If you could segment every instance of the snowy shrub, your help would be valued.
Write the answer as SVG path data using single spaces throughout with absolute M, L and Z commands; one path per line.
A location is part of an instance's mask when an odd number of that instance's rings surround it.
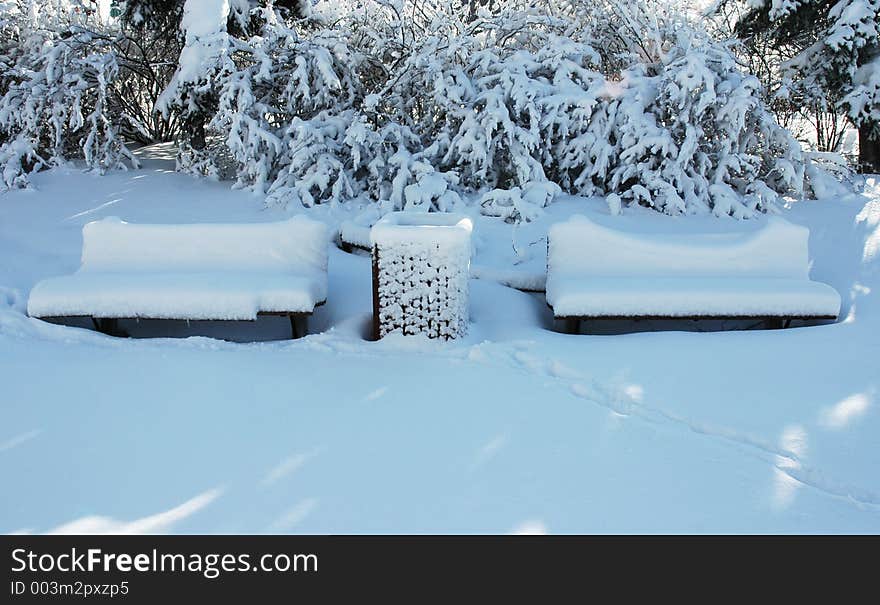
M 668 50 L 658 66 L 638 64 L 623 74 L 627 84 L 618 97 L 611 100 L 613 160 L 608 174 L 600 176 L 608 191 L 617 193 L 625 200 L 641 203 L 670 214 L 711 211 L 717 215 L 731 215 L 742 218 L 767 209 L 780 193 L 800 193 L 804 176 L 799 146 L 789 133 L 777 125 L 771 114 L 762 106 L 758 79 L 740 71 L 732 54 L 724 47 L 707 42 L 693 49 L 686 38 Z
M 241 2 L 190 2 L 184 6 L 182 25 L 186 39 L 176 76 L 160 100 L 159 110 L 178 113 L 189 131 L 180 152 L 181 168 L 216 177 L 230 170 L 238 187 L 250 188 L 273 204 L 338 204 L 357 196 L 378 202 L 382 213 L 397 210 L 451 211 L 468 199 L 476 199 L 483 213 L 513 221 L 531 221 L 557 194 L 614 195 L 621 204 L 637 203 L 671 214 L 709 212 L 740 217 L 767 210 L 780 194 L 801 192 L 805 172 L 797 143 L 775 123 L 762 103 L 759 81 L 741 71 L 729 50 L 677 15 L 654 19 L 645 4 L 622 5 L 612 0 L 585 9 L 579 4 L 555 14 L 524 1 L 510 0 L 463 12 L 457 2 L 320 3 L 308 20 L 289 19 L 273 6 L 250 8 Z
M 456 171 L 462 186 L 474 190 L 490 188 L 510 189 L 548 180 L 544 165 L 553 166 L 555 157 L 552 147 L 555 140 L 568 136 L 572 122 L 588 118 L 602 81 L 601 75 L 585 68 L 597 55 L 590 46 L 561 38 L 553 32 L 558 25 L 548 17 L 531 12 L 517 13 L 509 12 L 487 15 L 472 23 L 462 23 L 453 15 L 445 15 L 431 25 L 432 35 L 425 37 L 407 60 L 400 64 L 387 91 L 383 91 L 383 108 L 392 119 L 407 124 L 427 142 L 422 156 L 442 171 Z
M 805 185 L 816 199 L 821 199 L 845 196 L 852 192 L 855 186 L 854 178 L 855 174 L 845 157 L 840 154 L 829 152 L 805 152 Z
M 799 194 L 803 189 L 804 169 L 797 142 L 777 124 L 763 105 L 759 81 L 740 70 L 730 50 L 678 17 L 658 21 L 651 18 L 645 6 L 626 7 L 612 1 L 586 14 L 574 13 L 581 23 L 601 23 L 597 31 L 573 35 L 573 23 L 533 11 L 485 13 L 473 23 L 463 23 L 451 15 L 443 15 L 391 78 L 392 83 L 382 95 L 382 106 L 391 119 L 405 123 L 427 143 L 420 156 L 440 170 L 456 171 L 463 189 L 489 191 L 479 200 L 484 213 L 515 220 L 528 220 L 559 191 L 591 195 L 617 194 L 624 203 L 639 203 L 670 214 L 709 212 L 743 218 L 768 209 L 780 194 Z M 548 181 L 559 187 L 544 187 L 539 202 L 526 204 L 524 192 Z M 604 40 L 624 35 L 624 39 L 597 50 L 593 38 Z
M 549 181 L 527 182 L 522 188 L 518 186 L 510 189 L 497 189 L 487 192 L 481 197 L 480 204 L 482 214 L 514 221 L 530 221 L 538 217 L 541 209 L 548 205 L 561 190 L 557 184 Z
M 270 201 L 295 202 L 310 206 L 326 200 L 339 201 L 355 195 L 345 161 L 341 160 L 346 132 L 354 117 L 350 109 L 361 96 L 357 71 L 359 58 L 349 49 L 342 33 L 328 30 L 311 31 L 308 38 L 285 23 L 274 9 L 241 9 L 232 17 L 259 20 L 262 34 L 243 39 L 228 34 L 226 3 L 186 2 L 182 25 L 186 32 L 186 41 L 175 78 L 160 98 L 159 109 L 165 113 L 178 112 L 193 125 L 180 145 L 179 164 L 183 170 L 219 177 L 230 171 L 238 186 L 269 195 Z
M 650 12 L 644 4 L 627 5 L 611 0 L 579 16 L 598 25 L 594 35 L 608 42 L 600 47 L 607 87 L 585 133 L 562 143 L 565 151 L 560 157 L 572 180 L 561 183 L 577 194 L 615 194 L 615 200 L 649 206 L 669 214 L 711 213 L 744 218 L 769 209 L 781 194 L 799 195 L 803 191 L 804 169 L 799 144 L 776 121 L 763 102 L 759 80 L 741 70 L 729 48 L 710 39 L 706 33 L 676 13 Z
M 55 31 L 33 23 L 33 15 L 24 15 L 29 21 L 18 30 L 18 47 L 12 55 L 4 52 L 3 94 L 0 98 L 0 163 L 3 187 L 27 187 L 29 174 L 44 168 L 63 164 L 72 159 L 82 160 L 89 169 L 101 171 L 138 164 L 119 136 L 118 125 L 111 119 L 108 100 L 112 83 L 118 77 L 119 69 L 111 40 L 75 25 Z
M 616 212 L 632 203 L 670 214 L 712 213 L 743 218 L 768 210 L 780 196 L 804 191 L 806 169 L 797 143 L 773 118 L 764 103 L 760 81 L 741 70 L 730 50 L 676 11 L 640 1 L 562 2 L 552 7 L 524 0 L 463 3 L 459 0 L 390 0 L 323 2 L 248 0 L 131 0 L 117 26 L 64 22 L 55 9 L 51 25 L 30 13 L 0 20 L 0 29 L 15 41 L 0 45 L 0 151 L 6 187 L 24 184 L 27 172 L 77 157 L 99 170 L 119 166 L 130 156 L 119 135 L 145 142 L 179 133 L 178 169 L 215 178 L 230 178 L 273 204 L 336 205 L 357 197 L 377 203 L 381 213 L 400 210 L 451 212 L 467 202 L 479 204 L 480 212 L 510 221 L 531 221 L 560 193 L 607 196 Z M 867 99 L 877 92 L 876 74 L 866 66 L 857 76 Z M 24 3 L 61 4 L 80 0 L 20 0 Z M 180 54 L 173 74 L 166 59 L 170 53 Z M 811 166 L 810 184 L 820 180 Z
M 360 60 L 337 32 L 318 31 L 307 39 L 301 39 L 296 31 L 277 24 L 268 29 L 260 44 L 247 48 L 249 65 L 228 77 L 221 86 L 221 109 L 211 126 L 226 133 L 228 143 L 240 165 L 239 184 L 250 186 L 259 191 L 268 188 L 272 199 L 289 199 L 310 206 L 325 200 L 338 202 L 354 195 L 344 151 L 347 129 L 353 121 L 352 105 L 363 96 L 356 71 Z
M 350 129 L 348 142 L 370 140 L 371 145 L 360 148 L 352 147 L 352 157 L 356 178 L 365 184 L 364 192 L 370 197 L 378 201 L 383 212 L 402 210 L 411 210 L 449 212 L 455 210 L 464 201 L 459 194 L 459 175 L 454 171 L 446 171 L 438 169 L 434 160 L 417 135 L 407 126 L 394 122 L 388 122 L 373 130 L 368 130 L 362 120 L 361 127 Z M 357 134 L 359 138 L 353 138 L 351 134 Z
M 271 11 L 260 11 L 265 22 L 261 36 L 245 40 L 227 38 L 230 61 L 215 77 L 214 86 L 218 99 L 216 115 L 208 124 L 208 134 L 221 138 L 235 163 L 236 185 L 266 194 L 270 204 L 298 203 L 309 207 L 321 203 L 336 204 L 362 194 L 381 203 L 386 210 L 410 208 L 450 209 L 461 199 L 449 186 L 458 183 L 455 173 L 438 174 L 431 162 L 422 159 L 421 141 L 409 128 L 377 114 L 365 91 L 376 64 L 349 44 L 345 28 L 325 29 L 317 21 L 291 27 Z M 216 159 L 223 151 L 215 148 L 206 154 Z
M 291 201 L 298 202 L 309 208 L 325 200 L 335 203 L 354 197 L 355 190 L 346 168 L 342 146 L 347 126 L 345 115 L 335 115 L 325 111 L 312 118 L 304 120 L 295 116 L 283 133 L 286 144 L 282 158 L 284 166 L 269 190 L 269 199 L 287 203 Z

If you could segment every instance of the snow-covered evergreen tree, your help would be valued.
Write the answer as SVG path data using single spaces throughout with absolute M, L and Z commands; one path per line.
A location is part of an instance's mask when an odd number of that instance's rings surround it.
M 759 81 L 753 76 L 741 73 L 730 50 L 708 40 L 700 40 L 695 32 L 687 29 L 676 31 L 677 39 L 668 39 L 668 47 L 655 63 L 637 63 L 623 73 L 626 84 L 610 102 L 608 113 L 613 148 L 607 172 L 601 174 L 599 163 L 585 166 L 609 190 L 623 199 L 646 204 L 671 214 L 711 211 L 716 215 L 751 216 L 754 212 L 767 210 L 781 193 L 800 194 L 803 186 L 804 168 L 798 143 L 778 125 L 762 103 Z
M 826 106 L 841 107 L 859 128 L 860 163 L 863 171 L 880 172 L 880 68 L 880 0 L 756 0 L 754 9 L 743 16 L 739 29 L 743 36 L 756 31 L 770 32 L 780 46 L 795 44 L 802 49 L 784 68 L 785 84 L 795 95 L 799 95 L 818 107 Z
M 0 63 L 3 69 L 0 103 L 0 167 L 3 187 L 27 187 L 29 174 L 44 168 L 63 164 L 70 160 L 82 160 L 88 168 L 101 171 L 137 163 L 119 134 L 119 127 L 112 119 L 109 104 L 110 88 L 119 71 L 111 39 L 84 27 L 91 24 L 96 30 L 101 24 L 88 22 L 91 16 L 74 10 L 62 0 L 32 0 L 19 4 L 18 11 L 5 13 L 7 21 L 1 26 L 14 37 L 13 45 L 4 49 Z
M 174 113 L 180 118 L 182 138 L 179 142 L 178 168 L 184 171 L 215 177 L 221 176 L 216 155 L 208 148 L 211 143 L 207 138 L 206 125 L 216 111 L 218 99 L 216 80 L 224 73 L 234 70 L 230 54 L 230 40 L 227 30 L 227 21 L 230 15 L 230 0 L 186 0 L 182 10 L 180 28 L 184 35 L 184 44 L 180 54 L 177 68 L 168 86 L 157 99 L 156 110 L 167 118 Z

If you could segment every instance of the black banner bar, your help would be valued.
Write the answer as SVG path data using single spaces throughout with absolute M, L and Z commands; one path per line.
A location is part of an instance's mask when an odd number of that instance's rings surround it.
M 876 595 L 878 537 L 741 537 L 481 536 L 77 536 L 3 536 L 3 582 L 0 586 L 0 603 L 87 602 L 160 603 L 243 602 L 337 602 L 341 599 L 391 599 L 418 602 L 439 598 L 468 603 L 480 596 L 493 603 L 507 597 L 537 599 L 538 603 L 595 600 L 601 595 L 614 595 L 613 602 L 630 597 L 702 595 L 709 602 L 732 597 L 762 601 L 771 589 L 791 598 L 800 593 L 814 598 L 826 589 L 836 603 Z

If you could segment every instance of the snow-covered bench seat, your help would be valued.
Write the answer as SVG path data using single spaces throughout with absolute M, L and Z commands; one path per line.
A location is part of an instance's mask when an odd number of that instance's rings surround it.
M 577 332 L 582 319 L 763 319 L 777 326 L 788 325 L 791 319 L 836 319 L 840 308 L 840 295 L 829 285 L 809 280 L 808 229 L 775 217 L 768 218 L 763 226 L 750 233 L 705 233 L 691 234 L 629 233 L 598 224 L 582 216 L 576 216 L 566 222 L 553 225 L 548 232 L 548 266 L 546 299 L 556 319 L 566 320 L 566 330 Z
M 43 280 L 32 289 L 28 302 L 28 315 L 41 318 L 92 317 L 102 327 L 112 330 L 116 319 L 133 318 L 194 320 L 255 320 L 259 314 L 285 315 L 290 317 L 294 335 L 301 331 L 298 327 L 327 297 L 327 234 L 323 224 L 300 217 L 280 222 L 245 224 L 129 224 L 113 217 L 84 225 L 81 266 L 75 274 Z

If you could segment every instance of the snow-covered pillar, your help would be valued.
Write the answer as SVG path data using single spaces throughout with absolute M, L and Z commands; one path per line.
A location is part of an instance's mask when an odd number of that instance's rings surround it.
M 462 215 L 441 213 L 395 212 L 385 216 L 372 227 L 370 235 L 373 259 L 373 321 L 374 337 L 378 339 L 390 333 L 398 333 L 408 335 L 423 334 L 431 338 L 456 338 L 466 334 L 468 325 L 468 286 L 472 224 L 470 219 Z

